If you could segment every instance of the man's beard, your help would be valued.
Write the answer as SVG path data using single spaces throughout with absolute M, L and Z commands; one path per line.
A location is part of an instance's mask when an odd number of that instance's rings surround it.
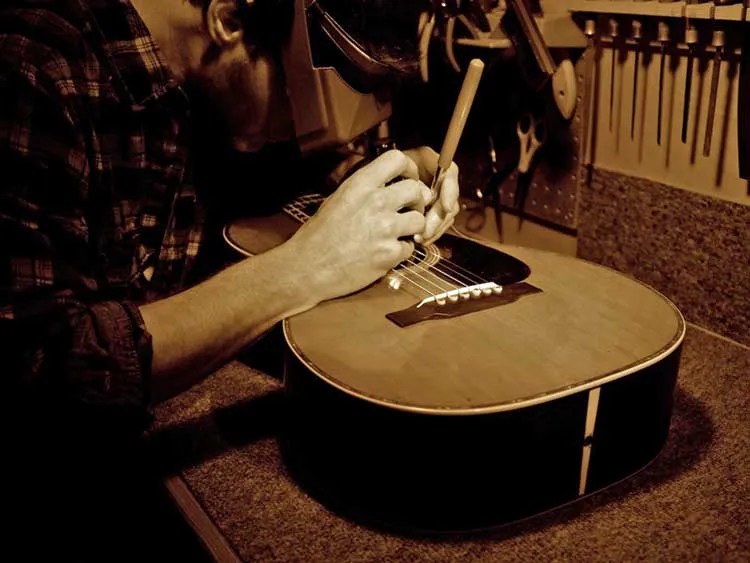
M 231 146 L 236 139 L 243 139 L 257 138 L 267 124 L 260 123 L 261 117 L 249 94 L 245 96 L 240 94 L 247 91 L 245 73 L 251 72 L 250 66 L 239 62 L 232 62 L 219 79 L 214 81 L 209 77 L 197 75 L 187 76 L 184 84 L 190 103 L 194 130 L 211 142 Z

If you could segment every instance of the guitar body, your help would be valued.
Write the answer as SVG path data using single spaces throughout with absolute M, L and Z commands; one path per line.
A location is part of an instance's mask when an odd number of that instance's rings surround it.
M 503 293 L 484 297 L 495 300 L 491 306 L 455 315 L 412 316 L 436 303 L 414 308 L 426 296 L 407 282 L 395 290 L 392 275 L 351 296 L 332 300 L 284 321 L 283 328 L 290 352 L 285 367 L 285 386 L 290 408 L 283 444 L 284 456 L 293 475 L 322 501 L 355 517 L 400 529 L 442 531 L 486 528 L 521 519 L 573 501 L 632 475 L 655 458 L 667 438 L 685 323 L 675 305 L 649 287 L 603 266 L 543 251 L 478 242 L 456 236 L 444 236 L 432 253 L 436 260 L 424 260 L 418 271 L 458 271 L 468 264 L 485 280 L 502 282 Z M 295 231 L 297 223 L 287 215 L 236 222 L 225 230 L 227 242 L 245 254 L 256 254 L 284 241 Z M 399 325 L 390 314 L 406 310 L 408 322 Z

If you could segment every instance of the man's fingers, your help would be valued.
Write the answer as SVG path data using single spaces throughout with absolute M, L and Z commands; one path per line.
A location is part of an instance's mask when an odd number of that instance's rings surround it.
M 351 176 L 352 181 L 376 188 L 382 186 L 388 182 L 400 176 L 417 180 L 419 179 L 419 172 L 416 163 L 403 152 L 396 150 L 390 150 L 383 154 Z
M 425 146 L 415 148 L 404 151 L 407 156 L 414 160 L 418 165 L 419 178 L 424 182 L 430 183 L 434 175 L 437 168 L 437 164 L 439 155 L 431 147 Z
M 413 208 L 424 212 L 425 207 L 429 203 L 430 191 L 426 185 L 417 180 L 407 179 L 391 184 L 385 188 L 388 208 L 396 210 L 404 208 Z
M 397 264 L 406 260 L 411 257 L 414 252 L 415 246 L 413 242 L 409 241 L 399 240 L 398 242 L 401 247 L 401 252 Z
M 435 236 L 445 217 L 442 211 L 442 204 L 438 201 L 433 206 L 427 214 L 425 218 L 425 226 L 424 230 L 421 234 L 423 241 L 430 242 Z M 441 209 L 435 209 L 439 207 Z
M 439 199 L 444 209 L 449 210 L 453 208 L 459 197 L 458 168 L 455 163 L 451 163 L 451 164 L 447 171 L 444 173 L 442 182 L 439 187 Z
M 423 214 L 417 211 L 410 211 L 405 213 L 400 213 L 395 224 L 395 235 L 398 237 L 402 237 L 411 236 L 424 231 L 426 222 Z
M 423 244 L 428 244 L 435 241 L 439 237 L 453 224 L 454 220 L 460 209 L 459 203 L 455 201 L 449 213 L 443 212 L 442 203 L 438 200 L 426 215 L 424 231 L 414 237 L 416 242 Z

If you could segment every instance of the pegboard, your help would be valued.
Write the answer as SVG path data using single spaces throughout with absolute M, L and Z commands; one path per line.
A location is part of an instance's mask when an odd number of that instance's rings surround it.
M 581 183 L 586 177 L 586 170 L 581 163 L 581 155 L 583 134 L 584 108 L 583 98 L 585 82 L 586 57 L 596 56 L 593 51 L 585 50 L 575 62 L 576 76 L 576 108 L 572 119 L 567 122 L 561 120 L 557 122 L 558 131 L 550 129 L 548 135 L 553 137 L 556 141 L 547 141 L 540 150 L 530 171 L 531 178 L 527 181 L 528 188 L 522 212 L 516 204 L 516 192 L 518 187 L 519 175 L 517 170 L 511 173 L 506 180 L 501 183 L 499 190 L 501 207 L 504 211 L 523 216 L 564 231 L 575 231 L 578 223 L 578 203 Z
M 500 80 L 485 73 L 481 108 L 473 109 L 487 122 L 464 137 L 483 130 L 492 140 L 498 153 L 495 178 L 504 175 L 496 194 L 491 183 L 497 179 L 487 180 L 487 169 L 491 168 L 488 142 L 484 141 L 462 142 L 462 148 L 471 153 L 460 165 L 462 169 L 462 187 L 469 183 L 468 194 L 483 192 L 485 205 L 494 205 L 494 200 L 499 199 L 499 207 L 503 212 L 521 216 L 535 222 L 573 235 L 577 227 L 579 186 L 583 177 L 581 169 L 581 132 L 584 119 L 582 107 L 586 62 L 590 56 L 586 51 L 586 39 L 566 7 L 554 2 L 543 2 L 543 17 L 537 17 L 537 23 L 557 65 L 566 58 L 572 59 L 577 79 L 576 86 L 577 103 L 574 115 L 568 121 L 561 117 L 553 101 L 550 82 L 539 93 L 531 89 L 510 49 L 510 43 L 499 26 L 503 10 L 499 8 L 492 12 L 493 31 L 486 38 L 469 42 L 457 41 L 457 53 L 466 55 L 470 47 L 484 47 L 484 54 L 479 55 L 489 63 L 488 69 L 499 70 Z M 538 150 L 528 174 L 520 176 L 516 168 L 519 157 L 520 142 L 516 134 L 516 121 L 528 110 L 536 117 L 546 116 L 548 141 Z M 522 211 L 517 198 L 519 179 L 526 190 Z M 519 93 L 514 100 L 503 93 L 508 90 L 515 90 Z M 502 62 L 497 65 L 490 63 L 494 59 Z

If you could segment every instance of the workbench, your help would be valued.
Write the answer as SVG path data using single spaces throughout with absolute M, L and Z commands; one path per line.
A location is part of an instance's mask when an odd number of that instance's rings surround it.
M 240 361 L 232 362 L 189 391 L 161 405 L 156 412 L 156 423 L 150 439 L 167 467 L 166 483 L 173 499 L 214 558 L 220 561 L 412 561 L 679 561 L 741 561 L 750 559 L 750 349 L 690 324 L 684 346 L 669 440 L 664 450 L 650 466 L 628 480 L 568 506 L 502 528 L 476 533 L 425 535 L 381 529 L 345 518 L 316 501 L 287 474 L 277 442 L 285 404 L 281 381 Z

